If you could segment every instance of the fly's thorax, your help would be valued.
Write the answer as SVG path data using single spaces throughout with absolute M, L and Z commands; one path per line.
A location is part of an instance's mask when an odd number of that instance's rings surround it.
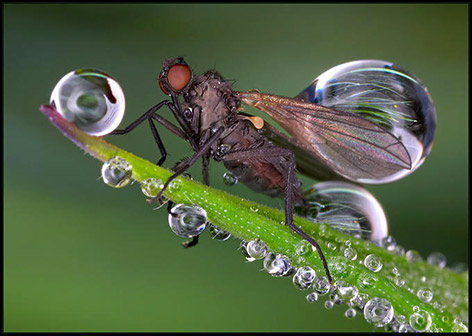
M 240 100 L 238 99 L 230 83 L 226 81 L 217 73 L 213 71 L 210 71 L 197 77 L 193 82 L 184 96 L 184 105 L 193 111 L 193 119 L 198 121 L 198 125 L 200 132 L 210 128 L 216 128 L 228 125 L 228 119 L 232 117 L 237 111 L 240 105 Z

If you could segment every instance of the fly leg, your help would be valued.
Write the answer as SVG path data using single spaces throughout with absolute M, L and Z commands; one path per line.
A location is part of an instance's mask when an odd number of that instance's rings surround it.
M 208 152 L 212 145 L 217 141 L 224 130 L 221 126 L 208 140 L 198 151 L 196 151 L 192 157 L 178 164 L 173 175 L 167 180 L 163 187 L 157 195 L 151 199 L 147 201 L 150 205 L 160 198 L 165 190 L 172 181 L 177 177 L 183 173 L 188 169 L 199 159 Z
M 184 132 L 170 122 L 155 113 L 163 106 L 167 106 L 172 109 L 173 105 L 173 102 L 167 100 L 161 102 L 149 110 L 129 125 L 124 129 L 120 130 L 116 130 L 110 133 L 110 135 L 123 135 L 129 133 L 146 120 L 148 120 L 152 133 L 161 155 L 160 159 L 157 163 L 158 167 L 162 165 L 166 159 L 167 155 L 165 148 L 157 130 L 153 122 L 153 119 L 159 122 L 173 133 L 182 138 L 186 139 Z
M 314 238 L 309 235 L 293 223 L 293 211 L 294 203 L 293 198 L 295 190 L 293 185 L 296 181 L 295 171 L 296 163 L 294 154 L 290 150 L 278 147 L 269 146 L 264 146 L 256 148 L 238 151 L 236 152 L 230 152 L 224 155 L 223 160 L 243 160 L 255 157 L 282 157 L 288 159 L 287 176 L 287 180 L 285 192 L 285 223 L 291 230 L 310 243 L 317 251 L 322 262 L 327 277 L 330 284 L 332 284 L 332 278 L 330 274 L 326 259 L 319 245 Z

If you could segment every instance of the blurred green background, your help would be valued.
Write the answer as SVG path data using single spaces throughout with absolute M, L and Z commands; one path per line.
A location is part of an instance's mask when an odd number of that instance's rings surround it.
M 340 63 L 358 59 L 381 59 L 395 62 L 418 76 L 429 89 L 437 108 L 438 124 L 433 150 L 420 169 L 408 177 L 394 183 L 367 187 L 383 205 L 389 221 L 390 232 L 405 249 L 417 249 L 425 259 L 430 252 L 440 251 L 446 255 L 449 265 L 468 261 L 468 5 L 322 5 L 318 4 L 294 5 L 160 5 L 69 5 L 4 4 L 4 331 L 373 331 L 360 315 L 351 321 L 344 317 L 345 305 L 326 310 L 322 302 L 309 304 L 289 279 L 272 278 L 261 270 L 262 262 L 246 263 L 238 248 L 239 240 L 212 241 L 205 231 L 200 246 L 185 251 L 179 244 L 183 241 L 169 230 L 166 209 L 153 211 L 145 202 L 137 184 L 116 191 L 99 181 L 101 163 L 85 155 L 58 132 L 38 110 L 39 105 L 48 102 L 51 91 L 58 80 L 69 71 L 84 67 L 96 67 L 109 73 L 121 83 L 127 99 L 127 113 L 122 125 L 126 125 L 154 104 L 165 98 L 158 88 L 157 80 L 162 60 L 182 55 L 197 73 L 215 67 L 228 79 L 234 79 L 236 90 L 256 89 L 280 95 L 295 96 L 319 74 Z M 146 125 L 126 137 L 108 137 L 109 141 L 152 161 L 157 161 L 159 154 Z M 214 162 L 211 167 L 212 185 L 250 199 L 282 208 L 283 201 L 255 194 L 241 184 L 228 188 L 220 181 L 225 168 Z M 161 131 L 169 154 L 167 167 L 191 152 L 187 144 L 166 131 Z M 200 165 L 190 170 L 195 179 L 201 179 Z M 313 182 L 303 177 L 306 186 Z

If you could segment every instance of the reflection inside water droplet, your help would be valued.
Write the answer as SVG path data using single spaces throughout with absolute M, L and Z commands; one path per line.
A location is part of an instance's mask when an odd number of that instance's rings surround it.
M 436 126 L 436 111 L 431 98 L 426 88 L 418 78 L 392 63 L 378 60 L 360 60 L 342 64 L 334 67 L 323 73 L 317 78 L 303 91 L 296 98 L 332 108 L 357 114 L 377 124 L 398 138 L 404 145 L 409 153 L 412 163 L 412 170 L 404 169 L 380 180 L 367 179 L 357 181 L 363 183 L 382 183 L 394 181 L 409 174 L 419 167 L 431 150 Z
M 264 259 L 264 268 L 267 272 L 273 276 L 278 277 L 285 276 L 289 276 L 293 274 L 294 270 L 290 263 L 290 260 L 286 256 L 279 254 L 273 253 L 269 253 Z
M 121 188 L 129 184 L 131 180 L 132 172 L 132 166 L 124 159 L 120 157 L 116 156 L 103 163 L 101 170 L 101 175 L 104 182 L 108 185 L 115 188 Z
M 205 229 L 207 221 L 207 216 L 205 210 L 197 206 L 193 205 L 177 204 L 171 210 L 169 214 L 168 219 L 169 225 L 172 231 L 177 235 L 181 237 L 190 238 L 200 235 L 203 230 Z
M 150 178 L 143 180 L 141 183 L 141 190 L 145 196 L 149 197 L 155 197 L 163 187 L 163 185 L 162 181 L 156 178 Z
M 109 133 L 118 127 L 123 117 L 125 109 L 125 100 L 123 92 L 119 84 L 109 75 L 101 71 L 93 69 L 81 69 L 71 72 L 64 76 L 56 85 L 51 95 L 50 102 L 65 119 L 73 123 L 82 130 L 90 135 L 101 136 Z
M 258 239 L 254 240 L 252 240 L 248 242 L 244 241 L 241 241 L 240 248 L 247 261 L 252 262 L 266 257 L 268 253 L 268 248 L 265 242 L 262 241 Z
M 358 238 L 378 243 L 388 234 L 388 230 L 386 218 L 383 209 L 376 199 L 366 190 L 361 187 L 348 182 L 332 181 L 328 181 L 315 184 L 306 194 L 305 196 L 310 205 L 308 217 L 320 223 L 326 223 L 335 229 Z

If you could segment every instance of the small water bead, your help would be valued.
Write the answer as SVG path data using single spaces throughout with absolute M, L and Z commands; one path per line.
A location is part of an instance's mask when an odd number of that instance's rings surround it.
M 304 290 L 309 288 L 313 283 L 316 274 L 315 272 L 311 267 L 305 266 L 298 269 L 293 277 L 293 283 L 296 288 L 300 290 Z
M 143 180 L 141 183 L 141 189 L 144 195 L 148 197 L 155 197 L 163 187 L 163 185 L 162 181 L 156 178 L 150 178 Z
M 313 288 L 320 296 L 325 295 L 330 291 L 331 287 L 331 286 L 326 276 L 316 276 L 313 282 Z
M 290 263 L 290 260 L 286 256 L 270 252 L 264 259 L 264 269 L 270 274 L 275 277 L 288 276 L 292 274 L 294 270 Z
M 172 231 L 177 235 L 181 237 L 187 238 L 191 238 L 200 235 L 205 228 L 207 223 L 207 215 L 205 210 L 197 206 L 193 205 L 177 204 L 170 211 L 168 219 L 169 225 Z
M 418 78 L 393 63 L 379 60 L 359 60 L 338 65 L 328 70 L 319 76 L 303 91 L 295 98 L 340 110 L 354 113 L 367 119 L 377 124 L 401 140 L 408 151 L 412 162 L 412 170 L 404 169 L 380 179 L 360 179 L 356 182 L 367 183 L 385 183 L 399 179 L 409 174 L 419 167 L 431 150 L 436 126 L 436 111 L 431 98 L 426 88 Z
M 377 242 L 387 236 L 388 230 L 385 214 L 381 206 L 371 193 L 359 186 L 351 183 L 338 181 L 328 181 L 315 184 L 305 196 L 310 205 L 309 214 L 309 218 L 320 223 L 326 223 L 331 227 L 346 234 L 369 241 Z
M 211 238 L 215 240 L 224 241 L 230 238 L 231 236 L 232 235 L 228 232 L 220 228 L 213 224 L 209 223 L 208 231 Z
M 225 172 L 223 175 L 223 181 L 226 185 L 231 186 L 232 186 L 238 183 L 238 177 L 231 172 Z
M 357 258 L 357 251 L 354 249 L 350 247 L 349 247 L 344 250 L 344 256 L 347 258 L 351 260 L 356 260 Z
M 439 252 L 434 252 L 430 254 L 429 254 L 427 258 L 427 262 L 440 268 L 444 268 L 446 266 L 446 262 L 447 260 L 445 255 Z
M 468 331 L 468 327 L 463 323 L 459 323 L 461 322 L 454 324 L 451 331 L 455 333 L 459 333 L 459 332 L 463 333 L 467 333 Z
M 346 318 L 351 319 L 352 319 L 357 315 L 357 311 L 353 308 L 350 308 L 346 310 L 345 313 Z
M 261 241 L 263 240 L 255 239 L 257 240 L 252 240 L 248 242 L 244 241 L 242 241 L 240 247 L 241 247 L 241 251 L 245 257 L 248 262 L 253 262 L 253 261 L 265 258 L 268 254 L 268 248 L 265 242 Z
M 389 251 L 394 251 L 396 246 L 396 240 L 391 236 L 386 236 L 388 237 L 384 237 L 381 242 L 381 247 L 382 247 Z
M 168 189 L 173 192 L 180 190 L 182 186 L 182 181 L 178 178 L 174 178 L 169 184 Z
M 131 180 L 132 172 L 132 166 L 123 158 L 116 156 L 103 163 L 101 170 L 101 175 L 104 182 L 108 185 L 115 188 L 121 188 L 129 184 Z
M 367 273 L 361 273 L 357 279 L 357 282 L 360 288 L 364 289 L 368 289 L 373 287 L 375 284 L 377 280 L 377 278 L 366 272 Z
M 419 253 L 415 250 L 408 250 L 405 254 L 406 259 L 411 263 L 414 263 L 421 260 L 421 257 Z
M 394 281 L 395 285 L 399 287 L 403 287 L 405 283 L 405 281 L 399 274 L 395 276 Z
M 409 324 L 415 331 L 422 332 L 428 331 L 431 327 L 432 319 L 429 313 L 423 310 L 417 310 L 419 311 L 415 312 L 411 315 L 410 316 L 409 320 Z
M 335 288 L 335 292 L 338 297 L 344 302 L 349 302 L 353 300 L 358 296 L 359 292 L 359 291 L 356 286 L 350 284 L 344 281 L 338 281 L 336 284 Z
M 424 287 L 422 288 L 420 288 L 417 292 L 417 296 L 422 302 L 426 302 L 426 303 L 431 301 L 433 297 L 433 292 L 430 288 Z
M 302 241 L 297 242 L 295 246 L 295 250 L 296 254 L 300 256 L 304 256 L 313 251 L 313 246 L 308 242 L 304 240 L 300 240 Z
M 58 112 L 67 120 L 72 123 L 85 132 L 94 136 L 100 136 L 108 134 L 118 127 L 123 117 L 125 109 L 125 98 L 122 90 L 119 84 L 109 75 L 99 70 L 91 69 L 79 69 L 66 74 L 56 85 L 51 95 L 50 104 L 55 106 Z
M 405 255 L 405 249 L 404 247 L 400 245 L 396 245 L 395 249 L 394 250 L 394 251 L 397 256 L 401 256 Z
M 383 265 L 381 260 L 378 256 L 374 254 L 369 254 L 371 255 L 366 256 L 364 260 L 364 263 L 365 267 L 374 272 L 378 272 L 382 269 Z
M 307 294 L 306 298 L 308 302 L 312 303 L 317 301 L 318 299 L 318 294 L 316 292 L 312 292 L 308 294 Z
M 367 322 L 372 324 L 377 327 L 381 327 L 391 322 L 394 316 L 394 310 L 392 306 L 388 300 L 376 297 L 374 297 L 365 304 L 364 311 L 364 316 Z
M 329 300 L 326 300 L 324 304 L 326 309 L 332 309 L 335 303 L 333 301 Z

